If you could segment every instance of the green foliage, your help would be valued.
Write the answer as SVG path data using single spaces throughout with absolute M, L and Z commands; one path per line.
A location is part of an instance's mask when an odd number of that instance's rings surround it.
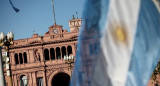
M 160 83 L 157 79 L 157 76 L 160 75 L 160 60 L 157 65 L 157 66 L 153 72 L 152 77 L 154 81 L 153 83 L 156 84 L 156 83 Z

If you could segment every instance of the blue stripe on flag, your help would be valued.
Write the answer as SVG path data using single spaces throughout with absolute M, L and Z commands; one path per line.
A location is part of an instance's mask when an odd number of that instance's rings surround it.
M 140 12 L 139 13 L 139 18 L 137 26 L 137 30 L 135 38 L 134 46 L 132 55 L 129 69 L 128 74 L 127 80 L 126 82 L 126 86 L 146 86 L 150 78 L 152 73 L 155 68 L 160 57 L 160 14 L 159 14 L 157 9 L 153 3 L 152 0 L 141 0 Z
M 100 55 L 104 55 L 100 52 L 99 48 L 100 46 L 99 41 L 100 43 L 101 33 L 102 33 L 106 23 L 108 8 L 109 4 L 109 0 L 87 0 L 86 3 L 85 10 L 83 16 L 84 21 L 83 22 L 81 29 L 80 36 L 78 42 L 77 52 L 75 66 L 73 74 L 71 84 L 69 85 L 74 86 L 105 86 L 107 85 L 103 83 L 107 83 L 106 78 L 108 78 L 107 75 L 105 77 L 106 69 L 106 64 L 103 64 L 106 62 L 103 62 L 104 56 L 100 56 Z M 94 52 L 91 53 L 88 51 L 92 51 Z M 93 50 L 94 48 L 96 51 L 93 51 Z M 99 65 L 98 66 L 98 67 L 95 66 Z M 100 70 L 102 71 L 99 71 Z M 97 80 L 98 79 L 100 80 Z M 109 83 L 109 80 L 108 81 Z

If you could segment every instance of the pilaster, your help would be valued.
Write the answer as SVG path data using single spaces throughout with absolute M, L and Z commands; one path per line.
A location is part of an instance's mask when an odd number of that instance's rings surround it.
M 33 85 L 33 86 L 37 86 L 36 73 L 37 72 L 32 72 Z
M 43 78 L 44 86 L 47 86 L 46 79 L 46 74 L 44 70 L 43 73 Z

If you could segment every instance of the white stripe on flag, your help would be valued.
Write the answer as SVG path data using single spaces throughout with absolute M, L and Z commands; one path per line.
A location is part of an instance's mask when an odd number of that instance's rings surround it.
M 132 49 L 134 40 L 134 36 L 136 31 L 136 27 L 137 23 L 139 10 L 140 4 L 140 0 L 110 0 L 110 4 L 108 14 L 107 22 L 106 27 L 106 31 L 104 31 L 104 33 L 103 37 L 101 41 L 103 49 L 103 52 L 106 59 L 105 59 L 108 65 L 107 71 L 108 73 L 109 78 L 110 78 L 113 85 L 114 86 L 124 86 L 126 80 L 128 68 L 129 67 L 130 57 L 132 53 Z

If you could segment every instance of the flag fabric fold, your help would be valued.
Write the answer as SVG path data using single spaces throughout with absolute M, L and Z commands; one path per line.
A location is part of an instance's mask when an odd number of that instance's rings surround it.
M 160 14 L 159 14 L 155 5 L 152 0 L 141 0 L 141 4 L 139 13 L 139 17 L 137 25 L 137 31 L 135 35 L 134 46 L 131 58 L 130 65 L 128 73 L 127 81 L 126 82 L 126 86 L 146 86 L 149 79 L 150 79 L 151 75 L 157 64 L 159 60 L 160 56 Z
M 15 12 L 19 12 L 20 10 L 14 6 L 12 2 L 10 1 L 12 0 L 9 0 L 10 3 L 12 7 L 15 11 Z
M 82 26 L 80 30 L 75 66 L 71 82 L 71 86 L 146 86 L 148 81 L 149 80 L 154 69 L 160 57 L 160 15 L 152 0 L 87 0 L 85 6 L 85 10 L 83 16 L 84 21 Z

